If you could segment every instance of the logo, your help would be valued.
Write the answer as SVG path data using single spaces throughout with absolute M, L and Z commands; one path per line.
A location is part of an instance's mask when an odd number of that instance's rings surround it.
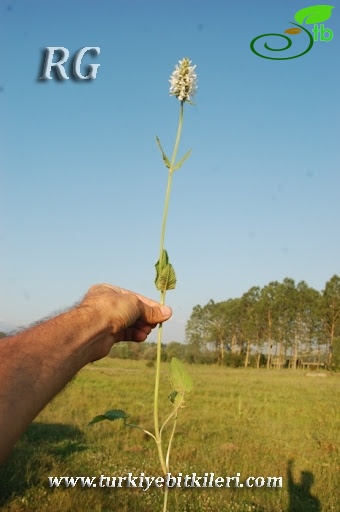
M 296 23 L 288 22 L 295 27 L 287 28 L 283 34 L 273 33 L 263 34 L 256 37 L 251 41 L 250 46 L 251 51 L 256 55 L 263 58 L 273 60 L 288 60 L 303 56 L 312 49 L 314 42 L 330 42 L 333 38 L 333 33 L 331 29 L 325 27 L 323 23 L 331 17 L 333 6 L 329 5 L 316 5 L 304 8 L 298 11 L 294 16 Z M 281 52 L 289 49 L 293 43 L 291 38 L 285 34 L 292 36 L 302 36 L 306 42 L 307 48 L 301 51 L 296 55 L 285 57 L 280 57 L 265 55 L 261 53 L 255 48 L 255 43 L 258 49 L 259 47 L 258 41 L 263 38 L 273 37 L 286 39 L 287 43 L 283 48 L 272 48 L 264 41 L 264 48 L 269 52 Z M 313 25 L 310 31 L 302 25 L 303 23 L 307 25 Z
M 65 70 L 64 65 L 70 54 L 68 49 L 64 47 L 47 47 L 42 67 L 42 74 L 38 80 L 52 80 L 51 71 L 53 67 L 56 72 L 59 80 L 69 79 Z M 94 80 L 96 76 L 100 64 L 88 64 L 88 74 L 84 76 L 81 72 L 81 68 L 80 68 L 84 55 L 88 52 L 96 55 L 100 54 L 100 47 L 85 47 L 77 52 L 73 60 L 73 64 L 71 72 L 75 80 Z M 59 59 L 55 62 L 53 61 L 55 52 L 59 52 Z

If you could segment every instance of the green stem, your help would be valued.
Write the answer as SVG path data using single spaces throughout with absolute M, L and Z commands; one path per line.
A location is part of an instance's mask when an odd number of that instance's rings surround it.
M 156 370 L 155 384 L 154 397 L 154 423 L 156 443 L 160 462 L 163 470 L 164 474 L 166 474 L 166 467 L 162 447 L 161 442 L 161 438 L 159 428 L 159 421 L 158 404 L 159 390 L 160 374 L 161 352 L 162 330 L 162 323 L 160 323 L 158 329 L 157 349 Z M 165 292 L 161 292 L 161 294 Z
M 172 417 L 176 415 L 177 413 L 178 408 L 176 407 L 166 419 L 163 424 L 160 430 L 160 433 L 162 436 L 162 432 L 165 427 L 169 421 L 170 421 Z
M 163 503 L 163 512 L 167 512 L 167 507 L 168 493 L 169 489 L 167 485 L 165 488 Z
M 182 130 L 183 120 L 183 100 L 180 106 L 180 112 L 178 128 L 173 152 L 170 164 L 170 169 L 169 169 L 167 186 L 165 198 L 165 204 L 164 209 L 161 229 L 160 248 L 160 254 L 159 261 L 160 265 L 159 268 L 162 269 L 162 260 L 164 245 L 166 226 L 169 204 L 170 194 L 172 182 L 172 178 L 174 170 L 178 149 L 180 139 Z M 163 299 L 162 305 L 164 304 L 165 296 L 165 291 L 163 298 L 161 292 L 161 300 Z
M 170 464 L 170 455 L 172 443 L 176 428 L 177 424 L 177 422 L 178 410 L 176 410 L 175 420 L 174 421 L 172 430 L 171 435 L 169 441 L 166 457 L 166 459 L 165 463 L 167 468 L 169 468 Z
M 161 435 L 159 427 L 159 411 L 158 407 L 161 358 L 162 330 L 163 325 L 160 322 L 158 329 L 157 349 L 156 368 L 154 395 L 154 420 L 155 436 L 159 458 L 164 474 L 166 474 L 167 470 L 162 447 L 161 440 Z M 168 213 L 170 195 L 173 175 L 181 134 L 183 122 L 183 102 L 181 100 L 179 120 L 176 139 L 169 169 L 163 216 L 161 228 L 159 267 L 161 270 L 162 264 L 165 235 L 167 217 Z M 160 293 L 160 302 L 162 306 L 165 302 L 166 290 L 162 290 Z M 167 500 L 167 492 L 165 498 Z

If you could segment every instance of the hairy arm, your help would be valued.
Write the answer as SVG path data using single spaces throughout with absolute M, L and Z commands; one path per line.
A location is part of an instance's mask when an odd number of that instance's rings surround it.
M 144 341 L 151 330 L 157 323 L 167 320 L 171 314 L 170 308 L 161 308 L 158 303 L 129 291 L 107 285 L 97 285 L 91 288 L 81 303 L 68 311 L 18 334 L 0 340 L 0 463 L 5 459 L 20 436 L 38 413 L 73 377 L 80 369 L 88 363 L 106 356 L 114 343 L 122 340 Z

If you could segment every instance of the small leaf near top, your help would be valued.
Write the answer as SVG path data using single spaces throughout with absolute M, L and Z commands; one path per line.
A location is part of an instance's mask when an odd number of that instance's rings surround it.
M 301 23 L 312 24 L 319 23 L 328 20 L 331 16 L 334 6 L 328 5 L 315 5 L 313 6 L 307 7 L 300 10 L 296 13 L 294 17 L 297 23 Z
M 112 410 L 108 411 L 102 415 L 97 415 L 99 416 L 94 417 L 88 425 L 89 426 L 90 426 L 96 423 L 106 420 L 113 421 L 119 419 L 125 419 L 129 417 L 129 414 L 128 414 L 121 410 Z
M 156 135 L 156 142 L 162 154 L 162 156 L 164 163 L 167 168 L 170 168 L 170 162 L 164 151 L 160 142 L 159 138 Z
M 174 171 L 179 169 L 182 166 L 185 161 L 190 155 L 192 150 L 190 149 L 175 165 L 173 169 Z

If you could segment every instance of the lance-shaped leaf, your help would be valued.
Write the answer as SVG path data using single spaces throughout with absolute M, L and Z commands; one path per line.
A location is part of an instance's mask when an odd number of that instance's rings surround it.
M 174 171 L 179 169 L 182 166 L 185 161 L 190 155 L 192 150 L 190 149 L 175 165 L 173 169 Z
M 88 425 L 89 426 L 90 426 L 96 423 L 106 420 L 113 421 L 119 419 L 124 419 L 124 420 L 129 417 L 129 414 L 128 414 L 121 410 L 111 410 L 109 411 L 108 411 L 102 415 L 97 415 L 99 416 L 94 417 Z
M 331 16 L 334 6 L 328 5 L 313 5 L 315 6 L 310 6 L 302 9 L 297 12 L 294 17 L 297 23 L 301 23 L 312 24 L 319 23 L 328 20 Z
M 173 356 L 170 363 L 170 371 L 169 378 L 172 388 L 179 393 L 183 394 L 185 392 L 189 392 L 193 389 L 193 384 L 192 379 L 185 369 L 183 365 L 180 360 Z
M 159 138 L 156 135 L 156 141 L 159 148 L 162 154 L 162 156 L 164 163 L 167 168 L 170 168 L 170 162 L 164 151 L 160 142 Z

